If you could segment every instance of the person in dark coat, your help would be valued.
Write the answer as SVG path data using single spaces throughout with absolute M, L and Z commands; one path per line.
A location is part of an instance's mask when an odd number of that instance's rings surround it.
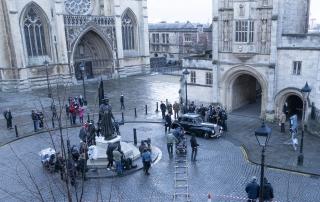
M 34 131 L 35 133 L 38 129 L 39 122 L 39 118 L 37 114 L 33 109 L 32 112 L 31 116 L 33 121 L 34 127 Z
M 167 108 L 165 104 L 161 101 L 160 107 L 162 114 L 162 119 L 165 119 L 165 113 Z
M 10 109 L 7 109 L 4 113 L 4 118 L 6 119 L 7 125 L 7 129 L 12 129 L 12 117 L 13 119 Z
M 169 113 L 165 115 L 165 132 L 169 131 L 170 133 L 170 129 L 172 124 L 172 120 L 170 114 Z
M 193 134 L 190 140 L 192 151 L 191 157 L 191 161 L 196 161 L 197 152 L 197 148 L 199 145 L 197 142 L 195 135 Z
M 272 185 L 268 182 L 267 178 L 264 178 L 264 182 L 263 185 L 264 183 L 263 190 L 263 197 L 264 201 L 270 202 L 272 201 L 274 197 Z
M 124 110 L 125 108 L 124 101 L 124 97 L 123 92 L 120 97 L 120 106 L 121 104 L 120 110 Z
M 260 187 L 257 183 L 257 179 L 254 175 L 254 177 L 252 177 L 252 181 L 246 185 L 245 191 L 247 192 L 248 202 L 256 202 L 256 201 L 259 196 Z
M 107 151 L 106 151 L 108 162 L 107 169 L 110 170 L 112 168 L 113 164 L 113 151 L 115 148 L 114 144 L 108 144 Z

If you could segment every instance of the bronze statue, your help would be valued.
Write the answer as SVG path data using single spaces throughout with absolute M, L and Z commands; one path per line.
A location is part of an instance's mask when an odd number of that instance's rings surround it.
M 103 99 L 103 103 L 100 106 L 99 112 L 100 120 L 100 125 L 101 133 L 105 138 L 105 140 L 109 140 L 115 137 L 115 133 L 114 126 L 113 122 L 115 121 L 112 112 L 112 108 L 110 104 L 109 103 L 109 99 Z

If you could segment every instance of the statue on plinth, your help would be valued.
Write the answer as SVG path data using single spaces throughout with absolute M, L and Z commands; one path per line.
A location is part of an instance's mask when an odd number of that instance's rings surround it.
M 113 115 L 112 112 L 112 108 L 110 104 L 109 103 L 109 99 L 107 98 L 105 98 L 100 106 L 99 111 L 99 115 L 100 121 L 99 119 L 100 125 L 100 131 L 103 136 L 104 136 L 105 140 L 109 140 L 114 138 L 115 137 L 115 133 L 114 124 L 115 120 Z

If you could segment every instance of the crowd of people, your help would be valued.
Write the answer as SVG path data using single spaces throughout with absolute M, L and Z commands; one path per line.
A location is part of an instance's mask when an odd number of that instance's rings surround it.
M 42 111 L 32 110 L 31 112 L 31 116 L 33 123 L 34 128 L 34 132 L 36 132 L 40 129 L 44 128 L 44 113 Z
M 170 132 L 170 130 L 172 123 L 172 116 L 174 113 L 174 119 L 178 119 L 179 118 L 179 114 L 184 113 L 195 113 L 199 114 L 204 122 L 207 122 L 215 124 L 220 125 L 224 131 L 227 131 L 227 122 L 228 117 L 227 113 L 225 109 L 219 105 L 213 105 L 211 104 L 206 107 L 202 104 L 200 106 L 196 106 L 194 102 L 192 102 L 186 107 L 182 107 L 178 102 L 174 102 L 174 104 L 169 103 L 169 101 L 166 105 L 165 103 L 161 101 L 160 108 L 162 115 L 163 120 L 164 118 L 165 124 L 165 132 Z
M 79 122 L 82 124 L 84 123 L 83 121 L 86 108 L 86 102 L 81 95 L 78 97 L 69 97 L 68 102 L 69 103 L 65 105 L 65 110 L 67 117 L 70 121 L 70 124 L 73 125 L 77 124 L 77 117 L 79 118 Z
M 250 182 L 246 185 L 245 190 L 247 194 L 248 200 L 246 201 L 251 202 L 256 202 L 257 200 L 260 196 L 260 185 L 258 185 L 257 180 L 258 179 L 254 176 L 253 175 L 251 182 Z M 274 196 L 273 189 L 272 185 L 268 182 L 267 178 L 264 177 L 263 182 L 263 186 L 262 191 L 263 189 L 262 195 L 263 201 L 267 202 L 271 202 L 273 200 Z

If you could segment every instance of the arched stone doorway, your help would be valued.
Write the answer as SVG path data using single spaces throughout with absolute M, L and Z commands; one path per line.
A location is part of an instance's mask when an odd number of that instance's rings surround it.
M 236 66 L 227 71 L 223 76 L 220 91 L 220 102 L 227 107 L 228 111 L 232 111 L 235 113 L 239 113 L 242 115 L 258 116 L 262 117 L 264 116 L 267 102 L 267 83 L 262 74 L 258 72 L 255 68 L 248 66 Z
M 112 52 L 108 45 L 102 37 L 94 31 L 91 30 L 85 33 L 78 41 L 75 47 L 73 54 L 73 60 L 75 76 L 78 80 L 82 78 L 80 69 L 80 65 L 82 62 L 85 66 L 84 76 L 88 79 L 103 75 L 111 75 L 113 72 L 113 59 Z
M 286 102 L 288 106 L 287 107 L 288 115 L 289 117 L 293 115 L 293 114 L 297 114 L 299 119 L 303 118 L 302 117 L 303 102 L 302 97 L 300 90 L 301 89 L 293 88 L 287 88 L 280 91 L 275 98 L 275 100 L 277 111 L 278 116 L 280 112 L 284 111 L 284 106 Z
M 291 95 L 287 97 L 286 102 L 288 105 L 288 113 L 289 117 L 290 117 L 295 114 L 297 115 L 300 120 L 302 117 L 303 102 L 301 98 L 299 96 L 295 95 Z
M 243 74 L 234 79 L 232 86 L 232 101 L 231 110 L 236 111 L 234 110 L 239 110 L 243 111 L 244 106 L 249 114 L 256 115 L 260 115 L 261 105 L 261 96 L 262 91 L 261 86 L 255 77 L 252 76 L 247 74 Z

